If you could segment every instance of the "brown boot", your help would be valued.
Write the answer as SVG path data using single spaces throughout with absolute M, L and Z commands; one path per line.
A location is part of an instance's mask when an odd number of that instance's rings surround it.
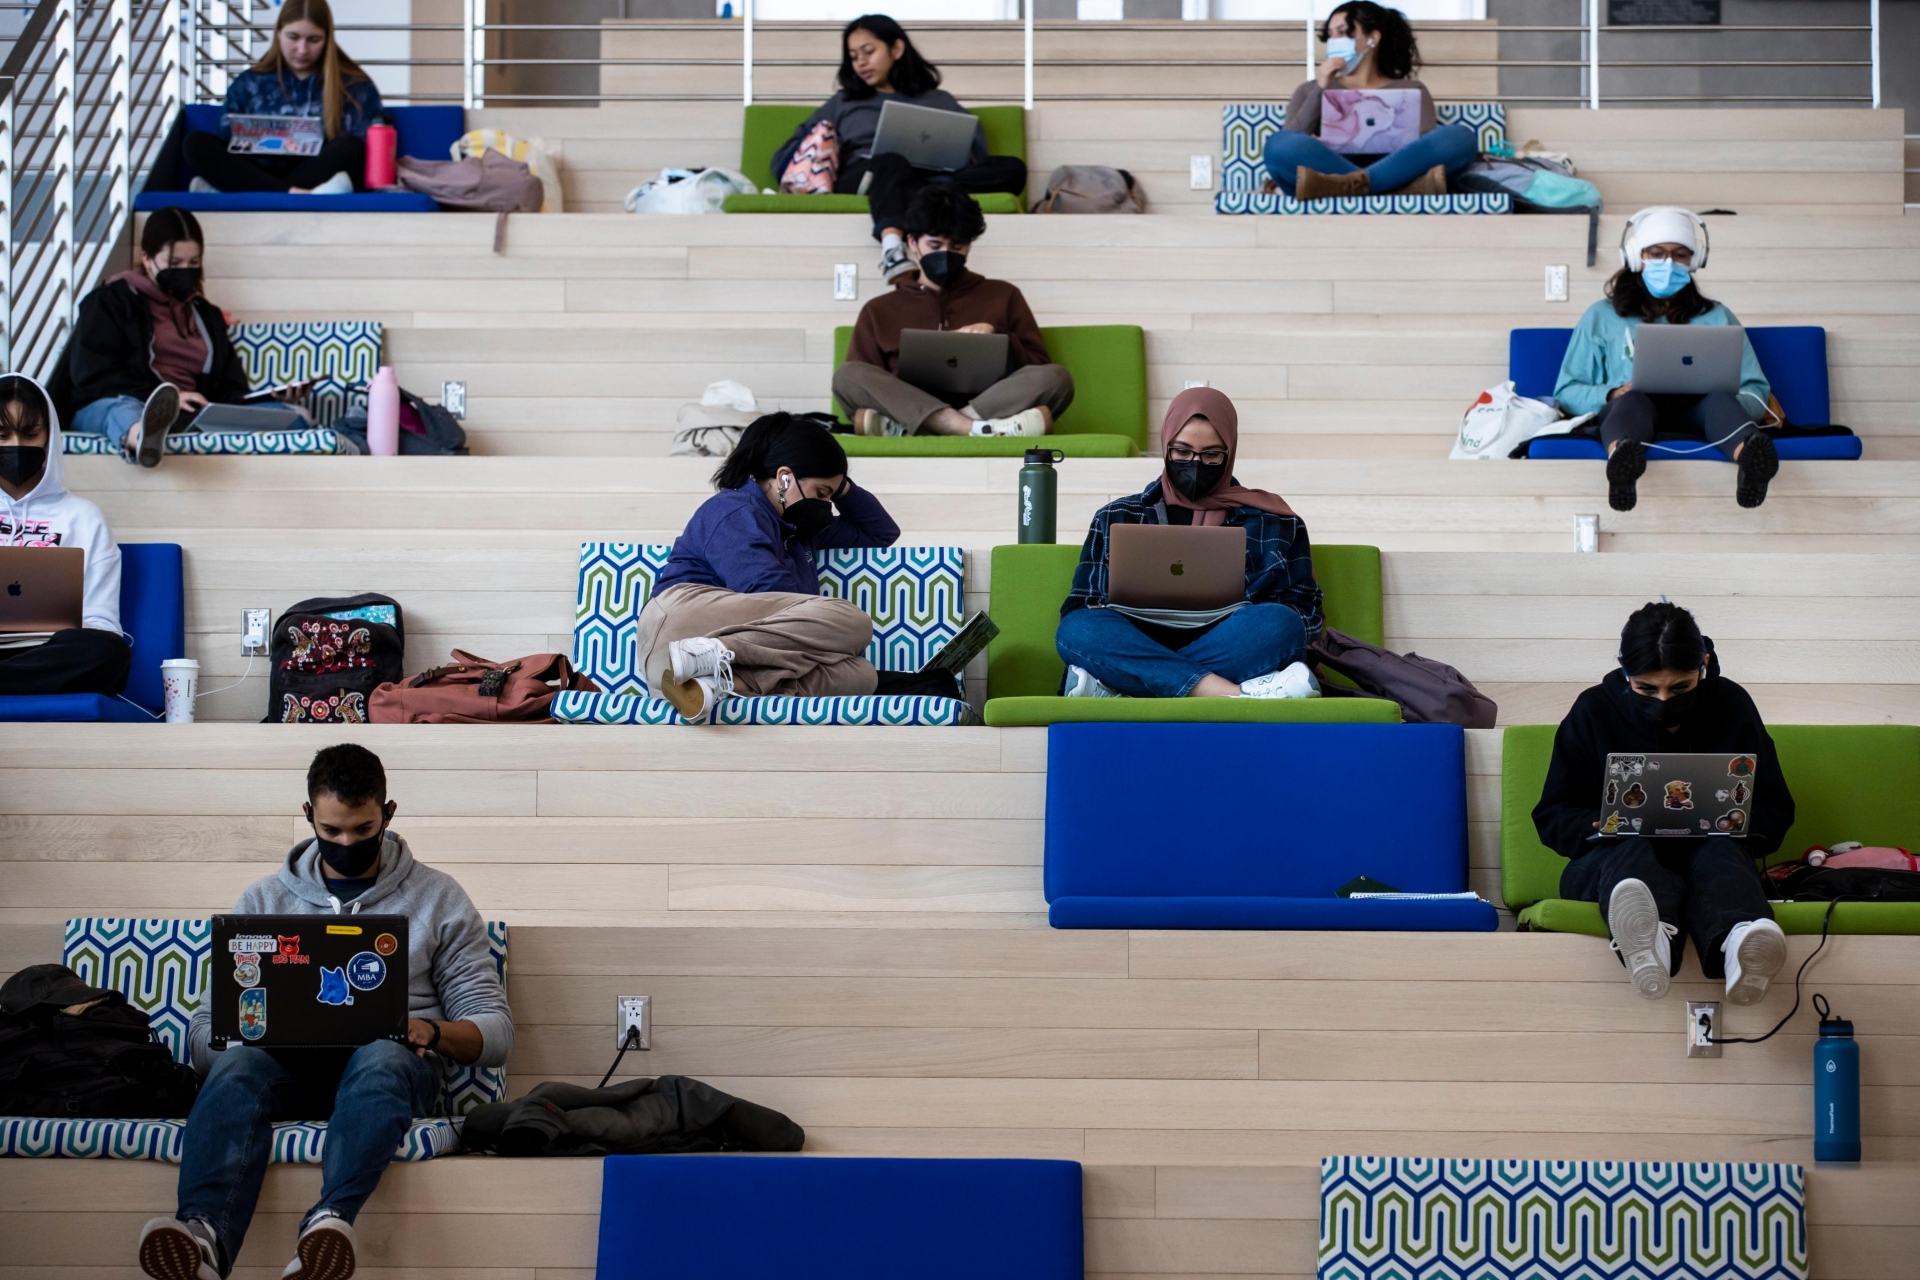
M 1449 194 L 1444 166 L 1436 165 L 1394 194 L 1425 196 L 1443 196 Z
M 1364 196 L 1370 194 L 1370 179 L 1365 169 L 1346 174 L 1332 175 L 1313 170 L 1303 165 L 1296 170 L 1296 198 L 1304 201 L 1323 198 Z

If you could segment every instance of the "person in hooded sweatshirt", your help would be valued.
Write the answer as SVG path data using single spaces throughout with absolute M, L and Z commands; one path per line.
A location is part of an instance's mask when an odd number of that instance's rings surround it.
M 1759 1003 L 1786 959 L 1785 939 L 1768 903 L 1759 861 L 1779 848 L 1794 819 L 1795 806 L 1769 733 L 1747 691 L 1722 675 L 1711 644 L 1686 609 L 1663 601 L 1648 604 L 1630 616 L 1622 633 L 1618 667 L 1581 694 L 1557 730 L 1546 784 L 1532 816 L 1542 842 L 1571 860 L 1561 876 L 1560 896 L 1599 904 L 1613 943 L 1637 991 L 1648 1000 L 1664 996 L 1684 954 L 1684 935 L 1692 935 L 1707 978 L 1724 977 L 1729 1004 Z M 1701 838 L 1600 834 L 1600 813 L 1609 753 L 1743 753 L 1755 759 L 1743 839 L 1720 833 Z
M 49 394 L 32 378 L 17 374 L 0 377 L 0 546 L 81 548 L 85 553 L 81 627 L 60 630 L 38 645 L 0 649 L 0 697 L 79 693 L 115 695 L 125 688 L 132 654 L 120 624 L 121 553 L 97 505 L 65 490 L 60 422 Z
M 345 1280 L 357 1265 L 354 1222 L 414 1119 L 441 1114 L 446 1064 L 501 1066 L 511 1050 L 514 1026 L 483 920 L 453 877 L 416 862 L 406 842 L 389 828 L 396 811 L 379 757 L 348 742 L 319 750 L 308 769 L 306 815 L 315 836 L 292 847 L 279 871 L 248 886 L 233 909 L 239 914 L 400 915 L 408 918 L 409 1023 L 405 1043 L 379 1039 L 346 1054 L 323 1050 L 273 1052 L 240 1044 L 211 1052 L 211 1015 L 205 1005 L 193 1015 L 189 1033 L 190 1060 L 205 1078 L 183 1134 L 177 1214 L 148 1221 L 139 1237 L 138 1264 L 155 1280 L 222 1280 L 241 1251 L 269 1163 L 273 1120 L 328 1119 L 319 1198 L 299 1222 L 293 1260 L 282 1275 L 313 1280 Z
M 149 215 L 140 236 L 141 267 L 116 274 L 81 300 L 71 340 L 51 376 L 49 391 L 74 434 L 105 435 L 128 462 L 151 468 L 160 462 L 168 434 L 211 404 L 248 403 L 250 381 L 230 338 L 223 311 L 201 294 L 205 237 L 195 216 L 184 210 L 168 206 Z M 303 415 L 290 402 L 280 404 L 289 430 L 300 425 Z M 303 386 L 275 391 L 274 400 L 288 402 L 306 393 Z

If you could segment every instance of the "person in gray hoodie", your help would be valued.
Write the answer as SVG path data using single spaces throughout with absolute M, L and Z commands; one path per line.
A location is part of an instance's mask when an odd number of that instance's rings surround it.
M 316 836 L 293 847 L 278 872 L 247 887 L 233 910 L 243 914 L 402 914 L 409 919 L 409 1025 L 406 1043 L 378 1040 L 343 1056 L 320 1050 L 276 1052 L 236 1045 L 210 1052 L 211 1016 L 205 1006 L 195 1014 L 188 1034 L 193 1065 L 206 1076 L 185 1131 L 176 1216 L 151 1219 L 140 1235 L 139 1262 L 146 1274 L 160 1280 L 223 1280 L 242 1246 L 269 1162 L 272 1120 L 330 1118 L 323 1152 L 321 1197 L 300 1223 L 295 1255 L 282 1280 L 347 1280 L 357 1265 L 353 1221 L 415 1119 L 440 1113 L 445 1064 L 500 1066 L 510 1051 L 514 1031 L 503 985 L 489 950 L 485 925 L 455 879 L 417 862 L 403 839 L 388 829 L 398 805 L 388 800 L 384 770 L 377 756 L 358 744 L 340 744 L 318 751 L 309 769 L 306 814 Z

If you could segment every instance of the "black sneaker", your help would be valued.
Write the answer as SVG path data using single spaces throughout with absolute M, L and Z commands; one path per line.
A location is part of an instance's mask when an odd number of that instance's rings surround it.
M 1637 504 L 1637 482 L 1646 471 L 1646 450 L 1644 444 L 1636 441 L 1622 440 L 1607 459 L 1606 473 L 1609 486 L 1609 505 L 1614 510 L 1624 512 L 1633 510 Z
M 1760 431 L 1747 439 L 1737 461 L 1736 501 L 1741 508 L 1756 508 L 1763 504 L 1767 495 L 1769 483 L 1778 473 L 1779 465 L 1777 450 L 1772 438 Z
M 178 420 L 180 409 L 180 393 L 173 384 L 162 382 L 150 395 L 145 403 L 140 421 L 129 430 L 122 444 L 123 455 L 127 461 L 148 468 L 156 467 L 163 456 L 166 439 Z
M 156 1280 L 222 1280 L 218 1248 L 211 1229 L 203 1222 L 186 1222 L 169 1216 L 151 1219 L 144 1227 L 139 1241 L 138 1260 L 143 1272 Z

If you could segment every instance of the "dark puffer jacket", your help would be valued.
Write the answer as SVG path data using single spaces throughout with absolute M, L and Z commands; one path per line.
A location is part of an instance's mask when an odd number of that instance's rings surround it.
M 510 1156 L 582 1156 L 801 1150 L 805 1131 L 781 1113 L 731 1096 L 689 1077 L 636 1078 L 601 1090 L 554 1082 L 540 1084 L 516 1101 L 481 1105 L 466 1116 L 462 1141 L 470 1149 Z

